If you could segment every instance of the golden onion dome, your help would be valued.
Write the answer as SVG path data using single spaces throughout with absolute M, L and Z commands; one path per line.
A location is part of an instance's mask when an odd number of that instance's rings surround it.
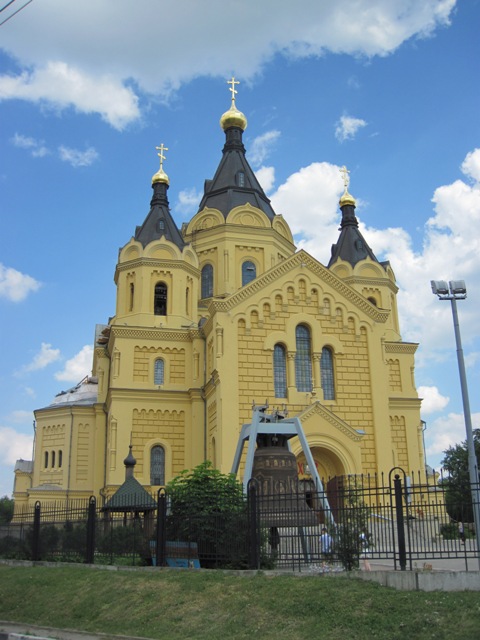
M 168 185 L 169 185 L 169 180 L 168 175 L 164 172 L 163 168 L 160 168 L 152 177 L 152 186 L 157 183 L 164 183 Z
M 354 197 L 353 197 L 346 189 L 344 193 L 341 197 L 339 203 L 340 207 L 342 207 L 346 205 L 356 206 L 356 201 Z
M 222 115 L 220 119 L 220 125 L 225 132 L 228 128 L 237 127 L 245 130 L 247 126 L 247 119 L 243 113 L 237 109 L 233 101 L 231 108 Z

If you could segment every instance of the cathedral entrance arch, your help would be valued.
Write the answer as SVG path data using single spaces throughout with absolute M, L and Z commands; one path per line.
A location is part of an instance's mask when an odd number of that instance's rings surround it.
M 327 483 L 332 478 L 345 475 L 347 472 L 342 461 L 336 453 L 324 447 L 318 446 L 312 446 L 311 451 L 317 471 L 325 487 Z M 299 481 L 305 484 L 311 481 L 311 473 L 306 462 L 305 456 L 302 451 L 297 457 L 297 466 Z

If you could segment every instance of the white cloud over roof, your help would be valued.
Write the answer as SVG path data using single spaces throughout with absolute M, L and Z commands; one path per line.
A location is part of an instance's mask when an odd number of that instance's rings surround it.
M 82 113 L 96 113 L 118 130 L 140 117 L 139 94 L 156 95 L 165 99 L 182 84 L 200 76 L 230 76 L 234 60 L 236 73 L 246 80 L 254 78 L 268 61 L 278 54 L 295 59 L 322 55 L 328 52 L 370 57 L 388 55 L 410 38 L 429 36 L 439 25 L 447 24 L 456 0 L 389 0 L 338 0 L 334 3 L 320 3 L 316 0 L 300 0 L 296 3 L 280 3 L 276 0 L 264 0 L 260 3 L 243 3 L 240 12 L 236 0 L 165 0 L 144 0 L 140 4 L 121 0 L 98 2 L 86 0 L 80 3 L 68 3 L 63 0 L 43 0 L 28 7 L 19 19 L 10 20 L 2 32 L 2 48 L 19 62 L 18 74 L 0 76 L 0 99 L 22 99 L 53 106 L 57 109 L 73 108 Z M 248 46 L 244 45 L 248 33 Z

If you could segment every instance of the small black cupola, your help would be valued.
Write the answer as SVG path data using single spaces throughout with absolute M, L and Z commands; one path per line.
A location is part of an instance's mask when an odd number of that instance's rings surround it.
M 169 187 L 169 179 L 163 168 L 163 163 L 165 159 L 164 153 L 168 150 L 162 143 L 157 149 L 160 160 L 160 169 L 152 176 L 152 182 L 153 194 L 150 205 L 151 207 L 150 211 L 142 225 L 136 228 L 135 237 L 144 247 L 152 241 L 165 237 L 168 241 L 173 242 L 181 251 L 185 245 L 182 236 L 171 215 L 168 202 L 167 191 Z
M 344 192 L 339 202 L 340 208 L 342 212 L 342 218 L 340 228 L 340 235 L 336 244 L 332 245 L 331 256 L 328 266 L 329 268 L 339 259 L 350 263 L 353 267 L 360 261 L 368 257 L 377 262 L 378 260 L 360 232 L 358 222 L 355 214 L 356 200 L 348 191 L 349 179 L 347 167 L 343 166 L 340 170 L 342 172 L 344 180 Z

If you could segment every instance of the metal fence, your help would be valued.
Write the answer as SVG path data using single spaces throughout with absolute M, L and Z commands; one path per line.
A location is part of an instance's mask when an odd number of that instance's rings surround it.
M 207 505 L 177 515 L 165 490 L 159 491 L 154 508 L 151 504 L 130 506 L 126 495 L 124 504 L 113 511 L 97 504 L 96 499 L 58 504 L 37 502 L 34 508 L 16 514 L 9 524 L 0 526 L 0 557 L 50 561 L 215 568 L 272 568 L 302 570 L 313 567 L 354 569 L 362 562 L 389 560 L 395 569 L 411 569 L 419 562 L 440 558 L 463 558 L 468 570 L 468 558 L 479 558 L 471 515 L 471 503 L 448 490 L 448 482 L 430 475 L 406 474 L 402 469 L 393 469 L 388 476 L 345 476 L 325 482 L 325 490 L 320 492 L 307 484 L 296 494 L 262 495 L 256 482 L 251 481 L 243 501 L 223 505 L 222 512 L 211 512 Z

